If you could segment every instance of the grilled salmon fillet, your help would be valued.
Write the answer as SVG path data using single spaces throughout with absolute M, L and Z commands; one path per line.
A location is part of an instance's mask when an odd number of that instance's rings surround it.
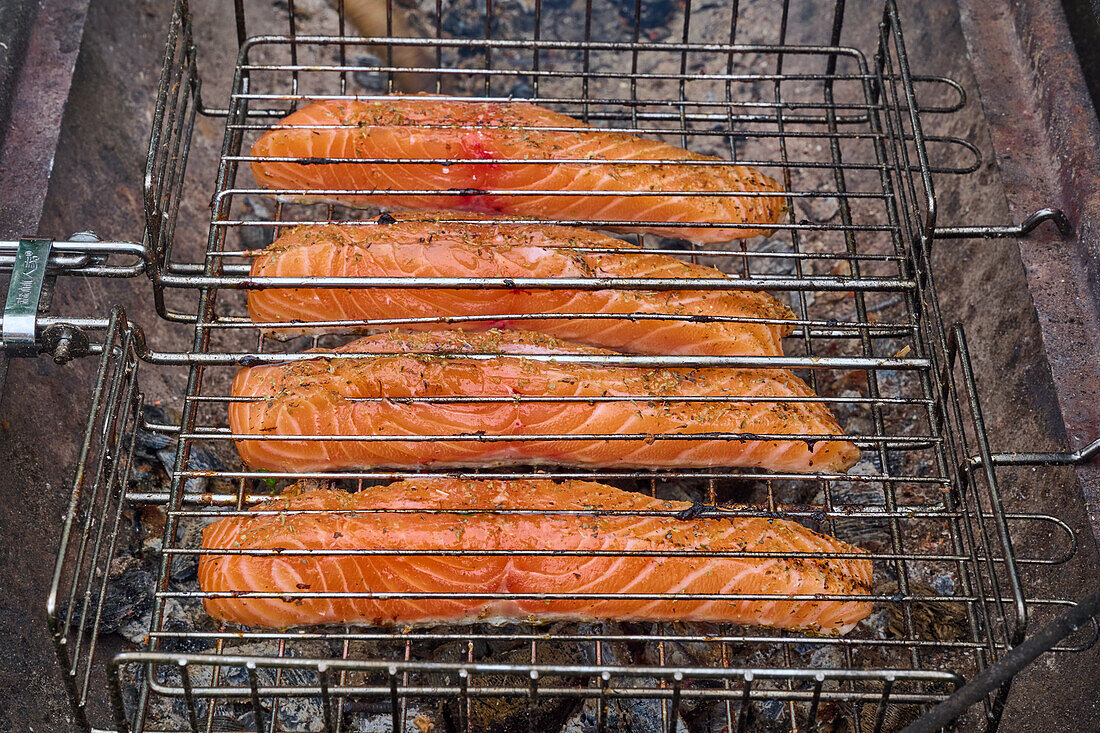
M 744 516 L 719 519 L 676 517 L 694 506 L 688 502 L 665 501 L 587 481 L 556 482 L 541 480 L 473 481 L 442 478 L 410 480 L 350 493 L 301 484 L 288 495 L 252 508 L 266 513 L 218 519 L 204 530 L 198 576 L 202 592 L 232 595 L 204 599 L 206 611 L 219 620 L 246 625 L 280 628 L 310 624 L 361 623 L 376 625 L 572 620 L 689 621 L 726 622 L 835 634 L 847 632 L 871 612 L 871 602 L 857 598 L 870 594 L 873 562 L 858 548 L 786 520 Z M 220 554 L 216 551 L 277 551 L 276 555 Z M 362 594 L 358 597 L 304 597 L 313 594 Z M 456 598 L 455 594 L 497 594 L 491 598 Z M 574 594 L 603 594 L 609 598 L 577 598 Z M 570 597 L 549 599 L 530 596 L 550 593 Z M 819 552 L 858 556 L 820 558 Z M 273 597 L 240 597 L 241 593 L 264 593 Z M 425 598 L 401 598 L 408 594 L 431 594 Z M 715 557 L 711 553 L 747 553 Z
M 362 338 L 335 351 L 362 357 L 312 359 L 240 369 L 233 382 L 228 421 L 242 459 L 256 469 L 297 472 L 354 469 L 374 467 L 522 465 L 537 464 L 607 467 L 756 467 L 789 472 L 844 471 L 856 462 L 860 451 L 850 442 L 819 437 L 808 441 L 795 436 L 841 436 L 843 432 L 827 409 L 815 399 L 810 387 L 789 371 L 774 369 L 657 369 L 534 360 L 531 355 L 562 354 L 597 356 L 614 352 L 564 342 L 538 333 L 493 330 L 485 332 L 395 332 Z M 433 401 L 429 398 L 475 398 L 473 402 Z M 441 436 L 426 440 L 403 440 L 401 436 Z M 463 353 L 492 355 L 478 359 Z
M 737 280 L 729 277 L 730 290 L 517 289 L 333 288 L 272 288 L 248 291 L 248 310 L 254 322 L 273 323 L 474 316 L 485 319 L 452 323 L 451 327 L 473 330 L 511 326 L 621 351 L 657 354 L 781 355 L 781 339 L 792 330 L 784 320 L 795 317 L 790 309 L 766 293 L 735 289 Z M 396 219 L 387 215 L 368 226 L 320 225 L 290 229 L 252 261 L 251 274 L 256 277 L 636 278 L 728 278 L 722 271 L 648 251 L 596 232 L 560 226 L 520 224 L 491 220 L 478 224 L 449 222 L 449 214 L 439 212 Z M 279 328 L 282 333 L 341 331 L 331 327 Z M 564 314 L 561 318 L 509 319 L 507 315 Z M 567 317 L 578 314 L 623 314 L 613 319 Z M 679 319 L 638 319 L 638 315 L 672 315 Z M 447 328 L 438 322 L 404 327 Z
M 334 201 L 351 205 L 406 209 L 444 209 L 593 222 L 622 231 L 649 233 L 710 243 L 770 233 L 786 206 L 778 183 L 755 169 L 628 134 L 589 128 L 575 118 L 527 103 L 462 101 L 423 95 L 373 100 L 326 100 L 309 103 L 263 134 L 251 148 L 253 176 L 261 186 L 279 191 L 283 198 L 301 201 Z

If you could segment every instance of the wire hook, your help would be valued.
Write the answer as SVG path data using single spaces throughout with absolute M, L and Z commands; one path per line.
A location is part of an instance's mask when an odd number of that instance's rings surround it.
M 977 238 L 989 239 L 1014 238 L 1026 236 L 1041 224 L 1047 221 L 1053 222 L 1061 235 L 1070 235 L 1073 229 L 1066 214 L 1060 209 L 1054 208 L 1044 208 L 1036 211 L 1024 219 L 1021 224 L 1012 226 L 983 225 L 973 226 L 940 227 L 933 229 L 933 239 L 954 239 Z

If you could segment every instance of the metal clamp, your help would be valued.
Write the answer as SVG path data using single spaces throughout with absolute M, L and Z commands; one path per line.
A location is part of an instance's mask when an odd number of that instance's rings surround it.
M 38 351 L 36 340 L 36 327 L 38 311 L 46 274 L 46 267 L 54 240 L 46 239 L 21 239 L 18 245 L 4 309 L 2 325 L 2 342 L 5 353 L 17 356 L 37 355 Z

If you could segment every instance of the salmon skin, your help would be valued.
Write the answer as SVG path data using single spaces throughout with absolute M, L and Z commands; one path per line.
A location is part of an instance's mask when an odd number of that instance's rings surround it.
M 245 625 L 279 628 L 315 624 L 409 625 L 587 620 L 728 622 L 830 634 L 846 633 L 871 612 L 871 601 L 850 597 L 870 594 L 873 561 L 863 557 L 815 557 L 811 553 L 859 555 L 863 550 L 790 521 L 747 516 L 679 519 L 694 504 L 662 500 L 587 481 L 556 483 L 548 480 L 474 481 L 440 478 L 410 480 L 351 493 L 313 487 L 305 481 L 288 495 L 252 508 L 271 513 L 223 518 L 204 528 L 198 575 L 202 592 L 237 595 L 204 599 L 206 612 L 218 620 Z M 531 598 L 544 594 L 609 594 L 610 598 Z M 391 598 L 302 597 L 325 594 L 396 594 Z M 276 550 L 284 555 L 217 554 L 216 550 Z M 718 595 L 729 599 L 671 598 L 671 594 Z M 721 553 L 773 553 L 778 556 L 704 556 Z M 455 598 L 455 594 L 497 594 L 496 598 Z M 276 597 L 240 597 L 240 593 L 268 593 Z M 558 552 L 554 556 L 525 554 L 533 550 Z M 433 595 L 411 600 L 399 596 L 417 593 Z M 322 551 L 318 554 L 290 554 L 302 550 Z M 371 555 L 367 550 L 396 552 Z
M 641 468 L 739 466 L 794 472 L 845 471 L 859 459 L 859 449 L 845 440 L 755 439 L 750 435 L 842 435 L 843 431 L 822 403 L 796 400 L 814 397 L 809 387 L 789 371 L 773 369 L 657 369 L 537 360 L 525 357 L 548 354 L 608 355 L 614 352 L 564 342 L 536 333 L 494 330 L 485 332 L 396 332 L 361 338 L 335 351 L 363 357 L 313 359 L 241 369 L 233 380 L 229 427 L 236 438 L 240 458 L 256 469 L 297 472 L 419 466 L 556 465 Z M 461 436 L 467 440 L 401 440 L 400 436 Z M 429 401 L 453 397 L 480 398 L 473 402 Z M 721 401 L 684 402 L 691 397 L 722 397 Z M 718 434 L 750 434 L 738 441 Z M 463 353 L 492 355 L 484 359 L 464 357 Z M 514 436 L 517 440 L 494 440 L 493 436 Z
M 282 193 L 291 200 L 403 209 L 444 209 L 587 222 L 617 222 L 600 227 L 712 243 L 769 234 L 786 208 L 780 184 L 755 169 L 636 136 L 588 127 L 572 117 L 524 102 L 477 102 L 418 95 L 375 100 L 328 100 L 309 103 L 263 134 L 251 148 L 253 176 L 261 186 L 282 191 L 309 189 L 309 194 Z M 671 224 L 715 224 L 716 226 L 667 226 Z
M 735 289 L 737 280 L 729 277 L 730 290 L 603 290 L 537 289 L 313 288 L 305 289 L 271 288 L 248 291 L 248 310 L 254 322 L 272 323 L 478 316 L 486 320 L 461 322 L 452 326 L 471 330 L 510 326 L 622 351 L 657 354 L 782 355 L 781 339 L 793 330 L 783 320 L 795 317 L 790 309 L 766 293 Z M 407 218 L 384 217 L 369 226 L 318 225 L 292 228 L 253 260 L 251 276 L 271 277 L 655 278 L 728 278 L 721 270 L 685 262 L 669 255 L 656 254 L 596 232 L 560 226 L 520 224 L 491 220 L 478 224 L 450 222 L 442 212 Z M 569 318 L 507 319 L 506 314 L 624 314 L 614 319 Z M 333 327 L 296 328 L 278 328 L 280 335 L 334 331 Z M 638 314 L 664 314 L 678 319 L 629 319 Z M 715 322 L 708 319 L 725 317 L 771 322 Z M 439 322 L 424 324 L 421 328 L 448 328 Z

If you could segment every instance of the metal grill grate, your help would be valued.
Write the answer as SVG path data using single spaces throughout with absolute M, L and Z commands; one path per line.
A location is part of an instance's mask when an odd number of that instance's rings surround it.
M 1004 513 L 993 468 L 975 473 L 970 442 L 988 459 L 989 450 L 962 333 L 943 326 L 927 256 L 937 220 L 932 173 L 971 173 L 979 164 L 977 150 L 964 140 L 924 136 L 919 115 L 952 113 L 966 103 L 962 88 L 947 79 L 911 75 L 893 0 L 863 18 L 837 4 L 761 3 L 715 7 L 684 5 L 666 40 L 648 41 L 640 2 L 616 39 L 604 36 L 607 7 L 586 0 L 582 27 L 562 25 L 548 5 L 535 0 L 529 29 L 522 8 L 482 6 L 482 36 L 453 38 L 452 16 L 441 2 L 418 38 L 350 38 L 342 12 L 300 19 L 290 1 L 288 33 L 250 36 L 238 1 L 239 60 L 224 109 L 201 102 L 187 4 L 181 3 L 172 25 L 147 179 L 147 265 L 162 316 L 195 324 L 194 348 L 186 355 L 150 352 L 135 329 L 112 321 L 98 399 L 110 409 L 89 424 L 108 427 L 89 492 L 80 476 L 58 566 L 57 599 L 50 616 L 79 706 L 85 705 L 93 678 L 96 626 L 73 620 L 100 617 L 123 506 L 160 506 L 166 523 L 145 651 L 118 654 L 111 665 L 113 720 L 119 730 L 229 730 L 245 719 L 254 730 L 358 730 L 377 721 L 408 731 L 418 714 L 439 714 L 456 730 L 486 730 L 485 709 L 507 709 L 515 729 L 544 727 L 548 707 L 589 700 L 593 730 L 608 730 L 629 700 L 671 732 L 683 725 L 780 726 L 794 731 L 843 717 L 855 731 L 886 730 L 945 695 L 1021 638 L 1029 612 L 1059 605 L 1059 600 L 1027 598 L 1020 572 L 1066 562 L 1076 549 L 1072 531 L 1055 517 Z M 250 322 L 241 296 L 250 288 L 309 287 L 389 288 L 757 289 L 777 293 L 797 314 L 786 357 L 585 356 L 584 360 L 638 366 L 755 366 L 799 369 L 863 453 L 852 474 L 789 474 L 731 468 L 651 471 L 510 468 L 473 470 L 378 470 L 308 475 L 354 488 L 411 476 L 590 478 L 661 497 L 694 500 L 706 516 L 760 516 L 793 519 L 869 549 L 875 568 L 873 617 L 846 637 L 826 638 L 724 625 L 606 623 L 385 629 L 354 627 L 277 631 L 228 627 L 201 616 L 202 591 L 172 571 L 199 556 L 199 528 L 215 518 L 250 514 L 248 507 L 299 475 L 236 469 L 225 411 L 236 366 L 306 358 L 303 348 L 339 342 L 330 337 L 280 340 L 264 334 L 279 325 Z M 698 247 L 651 235 L 632 238 L 645 248 L 717 267 L 736 280 L 688 280 L 357 278 L 296 280 L 248 276 L 258 233 L 315 221 L 371 226 L 362 212 L 328 204 L 274 203 L 271 221 L 248 213 L 256 199 L 325 193 L 256 189 L 247 171 L 252 142 L 294 108 L 317 99 L 377 96 L 418 85 L 455 98 L 497 99 L 518 93 L 601 128 L 643 135 L 758 168 L 782 182 L 789 211 L 766 242 Z M 189 367 L 179 424 L 142 424 L 144 430 L 178 441 L 168 492 L 135 488 L 130 480 L 137 405 L 134 370 L 109 366 L 111 353 L 132 365 L 137 359 Z M 195 112 L 227 120 L 208 238 L 200 258 L 188 260 L 173 231 Z M 1050 557 L 1015 557 L 1010 540 L 1015 528 L 1040 524 L 1057 537 Z M 442 317 L 328 323 L 375 329 L 463 322 Z M 930 163 L 938 146 L 964 147 L 974 160 L 962 168 Z M 732 432 L 708 437 L 734 441 L 762 437 Z M 424 64 L 394 63 L 414 48 Z M 384 60 L 357 61 L 371 48 Z M 365 94 L 356 78 L 382 87 Z M 1000 698 L 986 707 L 995 722 Z M 454 394 L 437 402 L 474 400 Z M 486 440 L 474 433 L 447 439 Z

